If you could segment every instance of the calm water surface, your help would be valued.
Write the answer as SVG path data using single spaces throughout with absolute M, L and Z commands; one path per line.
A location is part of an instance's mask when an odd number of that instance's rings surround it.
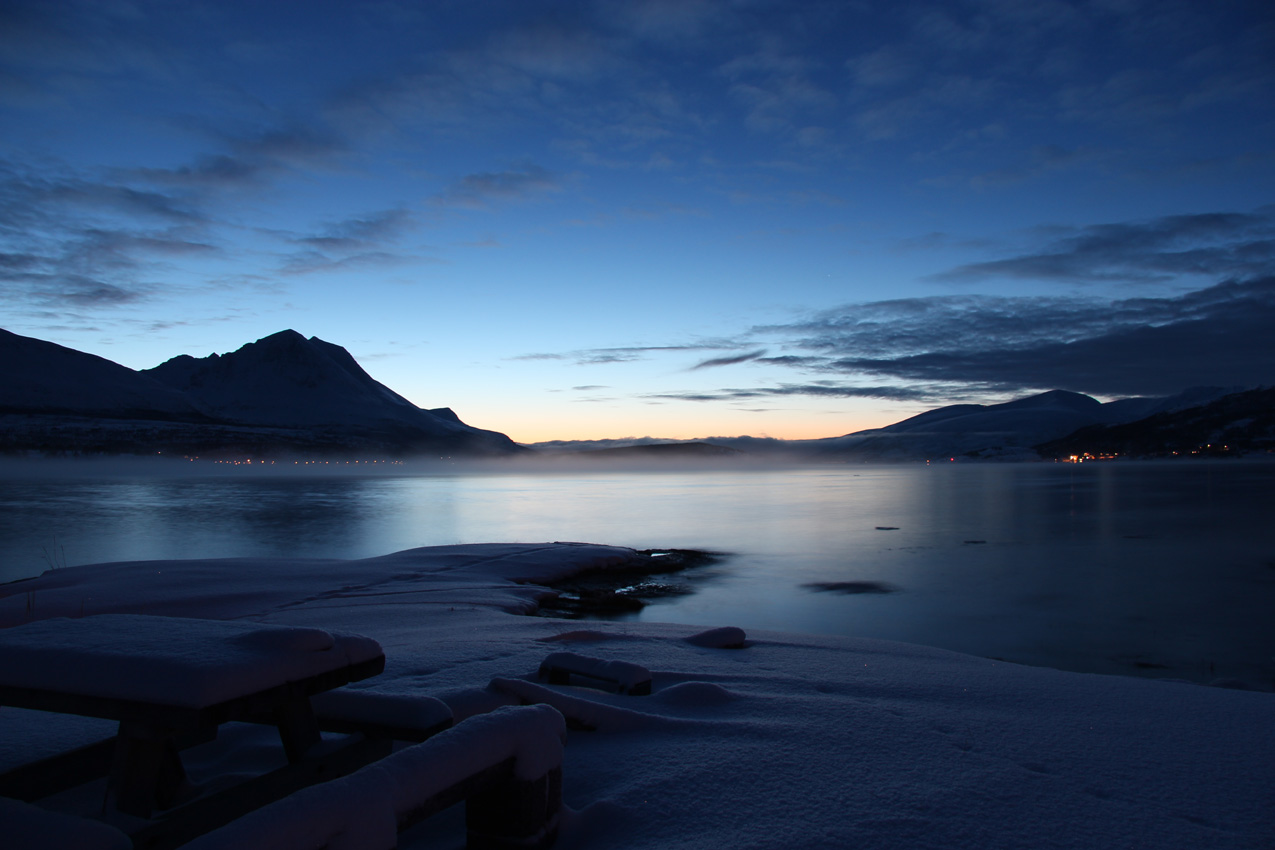
M 688 577 L 695 593 L 652 604 L 639 619 L 803 631 L 905 640 L 1021 662 L 1075 670 L 1209 680 L 1232 677 L 1269 690 L 1275 682 L 1275 464 L 1238 462 L 1141 464 L 837 467 L 665 472 L 511 473 L 269 477 L 243 471 L 216 477 L 64 476 L 51 480 L 11 475 L 0 481 L 0 581 L 35 575 L 52 566 L 135 559 L 250 556 L 367 557 L 418 546 L 472 542 L 573 540 L 640 547 L 691 547 L 732 553 L 719 564 Z M 812 589 L 811 583 L 858 582 L 883 592 L 846 594 Z

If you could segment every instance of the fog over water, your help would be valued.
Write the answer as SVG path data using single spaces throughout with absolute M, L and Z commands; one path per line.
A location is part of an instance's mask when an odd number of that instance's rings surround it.
M 639 619 L 878 637 L 934 645 L 1007 660 L 1087 671 L 1209 680 L 1233 678 L 1271 690 L 1275 678 L 1275 464 L 1233 461 L 1164 463 L 853 466 L 636 470 L 556 467 L 551 471 L 498 466 L 477 469 L 400 467 L 385 475 L 304 470 L 292 476 L 235 467 L 192 478 L 187 468 L 82 465 L 10 466 L 0 484 L 0 579 L 12 580 L 67 566 L 116 560 L 252 556 L 360 558 L 420 546 L 457 543 L 572 540 L 640 547 L 690 547 L 730 553 L 717 564 L 681 578 L 694 592 L 653 602 Z

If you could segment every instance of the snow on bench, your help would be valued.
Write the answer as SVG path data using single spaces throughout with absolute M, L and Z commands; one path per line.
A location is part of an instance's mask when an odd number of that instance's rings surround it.
M 385 850 L 395 847 L 397 833 L 460 801 L 465 800 L 469 848 L 547 848 L 556 838 L 561 801 L 561 768 L 566 729 L 563 716 L 549 706 L 503 707 L 468 719 L 422 743 L 415 744 L 347 776 L 305 789 L 184 845 L 184 850 Z
M 287 682 L 299 681 L 336 669 L 384 657 L 380 645 L 373 639 L 357 635 L 338 635 L 317 629 L 158 616 L 107 614 L 74 619 L 54 618 L 0 630 L 0 684 L 10 687 L 69 692 L 91 697 L 194 708 L 216 705 Z
M 546 657 L 539 667 L 539 676 L 552 684 L 569 684 L 572 675 L 613 684 L 621 694 L 648 695 L 651 691 L 651 675 L 649 669 L 633 663 L 600 659 L 568 652 L 555 652 Z
M 401 741 L 421 742 L 454 725 L 452 709 L 440 700 L 431 697 L 408 694 L 382 693 L 364 689 L 342 688 L 316 695 L 310 699 L 320 730 L 344 733 L 359 732 L 369 737 L 378 737 Z

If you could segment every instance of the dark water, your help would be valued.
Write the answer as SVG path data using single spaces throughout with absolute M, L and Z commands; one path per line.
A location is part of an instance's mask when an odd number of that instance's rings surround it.
M 687 579 L 696 592 L 648 606 L 640 619 L 878 637 L 935 645 L 986 656 L 1084 671 L 1209 680 L 1231 678 L 1270 690 L 1275 682 L 1275 463 L 1182 462 L 1161 464 L 977 465 L 803 468 L 681 472 L 497 473 L 273 477 L 241 470 L 214 477 L 64 475 L 49 481 L 13 474 L 0 481 L 0 579 L 21 578 L 58 566 L 127 559 L 250 556 L 366 557 L 417 546 L 468 542 L 574 540 L 641 547 L 694 547 L 733 553 L 722 562 Z

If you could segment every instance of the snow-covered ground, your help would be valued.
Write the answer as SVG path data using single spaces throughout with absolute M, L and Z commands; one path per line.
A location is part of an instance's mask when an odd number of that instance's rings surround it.
M 563 764 L 565 815 L 558 846 L 564 848 L 788 847 L 933 848 L 1271 848 L 1275 839 L 1275 694 L 1024 667 L 901 643 L 778 633 L 751 633 L 742 648 L 731 630 L 688 641 L 703 630 L 679 625 L 574 622 L 523 616 L 546 590 L 536 585 L 587 567 L 628 562 L 631 550 L 581 544 L 488 544 L 417 549 L 365 560 L 252 560 L 132 562 L 61 569 L 0 588 L 0 627 L 51 617 L 144 613 L 298 626 L 366 635 L 381 643 L 388 658 L 386 673 L 353 686 L 375 692 L 434 696 L 449 704 L 457 718 L 524 701 L 546 702 L 596 729 L 569 733 Z M 0 766 L 10 766 L 111 732 L 111 724 L 0 708 Z M 542 682 L 536 670 L 555 651 L 638 666 L 651 672 L 652 694 L 635 696 Z M 257 757 L 266 729 L 224 729 L 217 744 L 187 752 L 194 779 L 236 759 Z M 463 820 L 446 813 L 404 834 L 402 847 L 456 847 L 464 844 Z

